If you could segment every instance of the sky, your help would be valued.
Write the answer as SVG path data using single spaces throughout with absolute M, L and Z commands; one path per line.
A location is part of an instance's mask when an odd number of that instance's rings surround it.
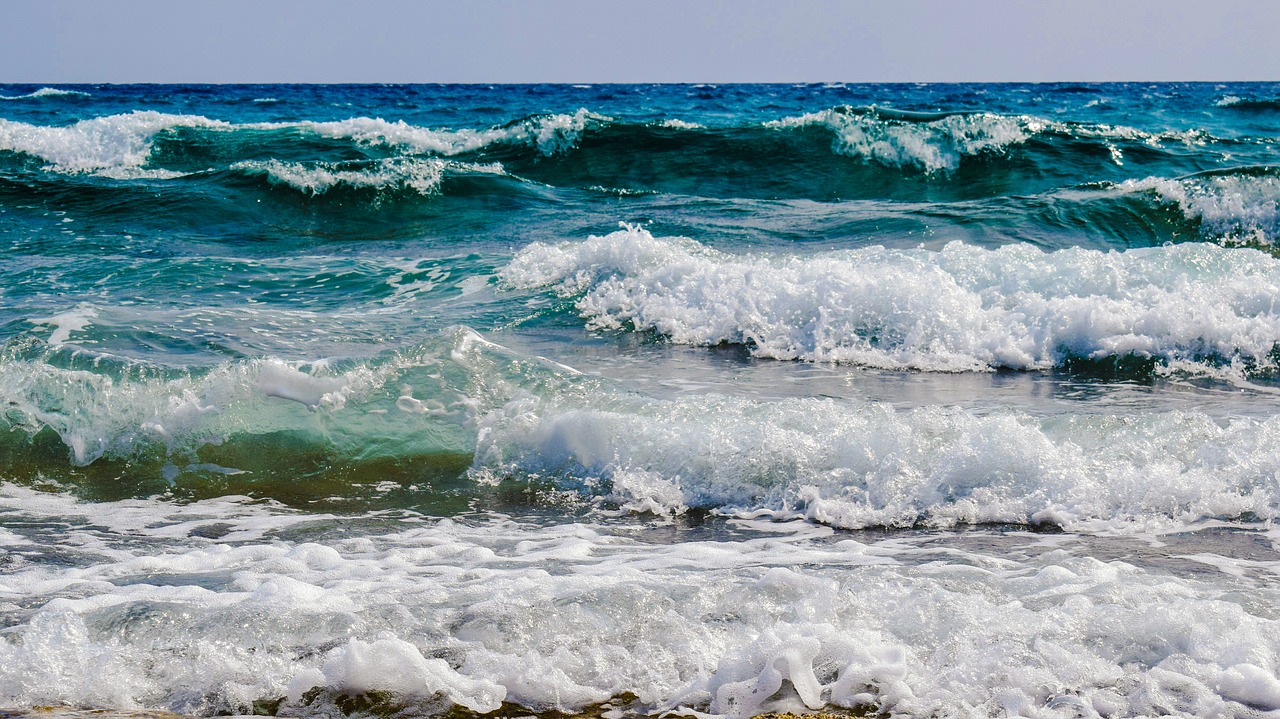
M 0 83 L 187 82 L 480 82 L 841 82 L 1280 80 L 1280 1 L 1261 0 L 625 0 L 0 0 Z

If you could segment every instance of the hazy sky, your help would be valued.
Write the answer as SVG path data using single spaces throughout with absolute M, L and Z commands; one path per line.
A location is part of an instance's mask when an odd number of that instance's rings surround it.
M 1275 80 L 1280 79 L 1280 3 L 1273 0 L 861 0 L 471 0 L 108 0 L 0 0 L 0 82 L 559 82 Z

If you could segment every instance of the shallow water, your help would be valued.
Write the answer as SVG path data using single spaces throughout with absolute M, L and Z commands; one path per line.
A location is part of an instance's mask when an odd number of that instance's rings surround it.
M 1107 85 L 489 86 L 0 86 L 0 710 L 37 707 L 309 716 L 614 710 L 744 716 L 775 710 L 848 710 L 904 716 L 1266 716 L 1280 712 L 1277 396 L 1280 386 L 1279 85 Z

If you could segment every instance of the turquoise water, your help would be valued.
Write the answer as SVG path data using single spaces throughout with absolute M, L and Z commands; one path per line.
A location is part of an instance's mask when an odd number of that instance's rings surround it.
M 863 707 L 898 715 L 1201 716 L 1280 711 L 1273 520 L 1280 516 L 1280 455 L 1274 443 L 1280 358 L 1280 84 L 0 87 L 0 708 L 45 705 L 304 715 L 572 710 L 610 700 L 632 714 L 686 709 L 740 717 L 773 708 Z

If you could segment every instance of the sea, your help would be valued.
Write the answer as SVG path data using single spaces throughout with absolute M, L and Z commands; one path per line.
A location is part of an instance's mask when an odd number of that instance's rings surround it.
M 1280 84 L 1132 83 L 1124 84 L 476 85 L 0 85 L 0 709 L 11 715 L 97 710 L 306 717 L 749 717 L 783 711 L 883 717 L 1280 717 L 1280 128 Z

